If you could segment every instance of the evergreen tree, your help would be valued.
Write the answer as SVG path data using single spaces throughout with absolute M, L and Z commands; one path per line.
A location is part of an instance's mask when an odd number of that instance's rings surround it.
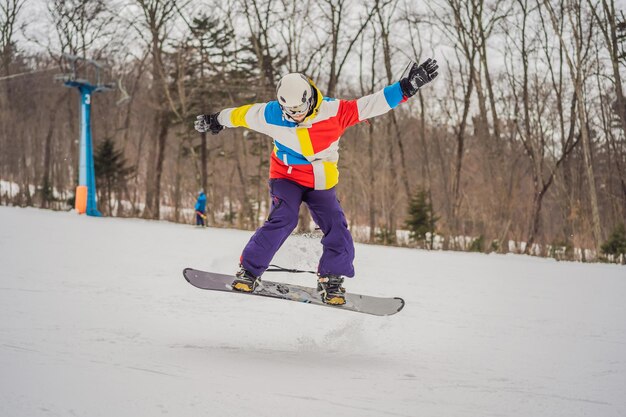
M 484 252 L 485 246 L 485 240 L 483 235 L 480 235 L 480 236 L 472 241 L 470 245 L 469 250 L 471 252 Z
M 133 167 L 128 167 L 122 151 L 115 149 L 115 145 L 111 138 L 106 138 L 98 147 L 94 156 L 94 164 L 96 179 L 97 189 L 100 195 L 100 201 L 106 201 L 106 206 L 110 215 L 112 211 L 111 196 L 113 192 L 119 193 L 124 185 L 127 179 L 134 171 Z
M 434 214 L 433 208 L 427 192 L 420 188 L 411 198 L 408 209 L 408 218 L 405 224 L 410 232 L 410 239 L 417 243 L 425 242 L 430 232 L 430 240 L 427 245 L 432 248 L 435 230 L 435 226 L 438 219 Z
M 609 238 L 601 247 L 602 252 L 607 255 L 612 255 L 616 257 L 622 255 L 626 257 L 626 229 L 625 225 L 621 222 L 614 230 Z

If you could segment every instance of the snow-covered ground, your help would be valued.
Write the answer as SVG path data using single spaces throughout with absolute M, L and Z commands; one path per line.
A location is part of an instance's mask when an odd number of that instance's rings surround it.
M 357 278 L 346 283 L 348 290 L 382 296 L 403 296 L 408 304 L 396 316 L 376 317 L 291 302 L 198 290 L 185 282 L 180 271 L 186 266 L 231 273 L 251 232 L 199 228 L 162 222 L 92 217 L 33 209 L 0 207 L 0 416 L 15 417 L 54 416 L 326 416 L 604 416 L 626 416 L 626 267 L 614 265 L 564 263 L 532 257 L 437 252 L 357 245 Z M 314 268 L 321 248 L 317 239 L 292 236 L 274 260 L 282 266 Z M 273 274 L 271 278 L 314 285 L 314 276 L 306 274 L 292 276 Z

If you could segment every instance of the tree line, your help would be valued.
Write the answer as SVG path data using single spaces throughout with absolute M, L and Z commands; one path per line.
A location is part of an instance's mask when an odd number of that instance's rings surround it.
M 232 0 L 228 1 L 120 0 L 53 0 L 40 4 L 33 0 L 0 0 L 0 180 L 13 184 L 0 195 L 1 203 L 66 209 L 77 180 L 79 118 L 76 92 L 54 82 L 54 75 L 69 71 L 63 53 L 105 62 L 118 90 L 93 96 L 93 134 L 98 161 L 99 210 L 108 215 L 189 221 L 198 190 L 207 190 L 209 224 L 250 229 L 260 226 L 270 205 L 266 182 L 272 140 L 254 132 L 234 128 L 212 137 L 193 131 L 194 116 L 232 106 L 273 100 L 277 80 L 286 72 L 303 72 L 312 78 L 327 97 L 354 98 L 373 93 L 398 80 L 409 60 L 438 59 L 442 74 L 434 84 L 390 113 L 347 130 L 341 142 L 339 194 L 351 226 L 359 240 L 389 244 L 401 243 L 399 230 L 411 228 L 414 242 L 432 248 L 434 234 L 441 236 L 443 248 L 544 254 L 561 247 L 565 258 L 574 256 L 574 248 L 583 248 L 582 257 L 599 258 L 626 220 L 626 102 L 622 85 L 626 61 L 626 19 L 613 0 L 438 0 L 424 4 L 407 0 Z M 300 228 L 310 229 L 310 220 L 303 210 Z M 30 23 L 29 15 L 36 12 L 39 19 Z M 417 212 L 425 223 L 415 226 Z

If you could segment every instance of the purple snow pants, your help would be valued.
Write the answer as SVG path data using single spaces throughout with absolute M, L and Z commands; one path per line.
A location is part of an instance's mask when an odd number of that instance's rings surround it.
M 270 214 L 264 225 L 257 230 L 244 249 L 241 258 L 241 264 L 248 271 L 256 276 L 261 276 L 268 267 L 273 257 L 297 225 L 298 221 L 299 208 L 302 202 L 306 203 L 313 219 L 325 235 L 322 239 L 323 251 L 318 267 L 318 273 L 322 275 L 333 274 L 354 277 L 353 263 L 354 257 L 354 247 L 352 238 L 347 226 L 347 221 L 337 198 L 334 188 L 327 190 L 315 190 L 286 179 L 271 179 L 269 183 L 272 203 Z

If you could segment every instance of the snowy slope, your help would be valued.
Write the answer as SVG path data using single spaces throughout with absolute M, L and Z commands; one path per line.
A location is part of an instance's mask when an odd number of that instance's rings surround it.
M 88 217 L 41 210 L 0 207 L 0 416 L 20 417 L 47 416 L 327 416 L 625 416 L 626 408 L 626 268 L 618 266 L 565 263 L 529 257 L 437 252 L 357 245 L 357 278 L 346 283 L 348 290 L 382 296 L 403 296 L 408 304 L 398 315 L 383 318 L 289 302 L 197 290 L 186 283 L 180 272 L 186 266 L 231 273 L 251 232 L 216 229 L 197 229 L 191 226 L 136 220 Z M 285 266 L 314 268 L 320 251 L 318 239 L 291 236 L 275 261 Z M 314 276 L 274 274 L 272 278 L 313 285 Z

